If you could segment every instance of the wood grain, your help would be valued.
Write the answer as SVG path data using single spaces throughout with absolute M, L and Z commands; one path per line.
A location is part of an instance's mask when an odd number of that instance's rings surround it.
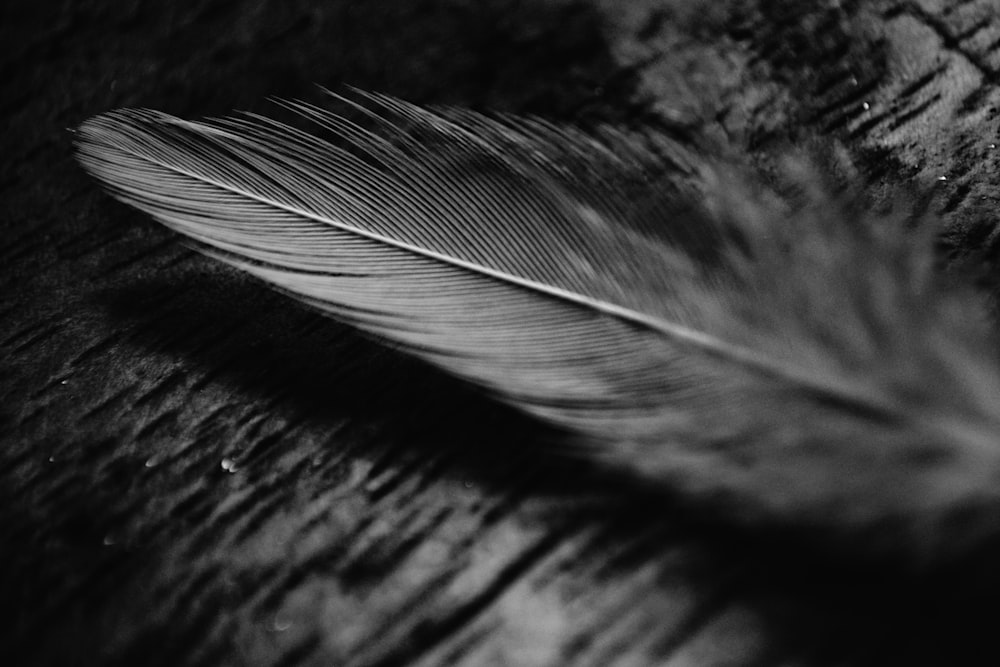
M 538 0 L 311 1 L 71 2 L 15 0 L 0 11 L 0 111 L 5 119 L 0 179 L 0 558 L 1 646 L 17 665 L 562 665 L 731 665 L 990 664 L 998 658 L 996 588 L 954 592 L 948 579 L 933 582 L 897 574 L 883 564 L 844 564 L 779 531 L 736 533 L 667 499 L 642 497 L 594 471 L 544 454 L 548 436 L 540 427 L 438 373 L 278 297 L 259 285 L 184 249 L 173 236 L 99 193 L 72 162 L 70 129 L 92 114 L 120 106 L 146 106 L 190 117 L 267 108 L 266 95 L 317 99 L 312 83 L 356 85 L 420 101 L 535 113 L 558 121 L 656 127 L 681 140 L 708 138 L 762 166 L 791 144 L 826 152 L 873 193 L 913 183 L 940 213 L 950 255 L 963 264 L 1000 267 L 997 211 L 1000 14 L 992 0 L 657 2 Z

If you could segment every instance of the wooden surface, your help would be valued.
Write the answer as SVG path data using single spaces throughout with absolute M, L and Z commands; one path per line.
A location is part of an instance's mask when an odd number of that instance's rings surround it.
M 755 163 L 791 144 L 838 155 L 874 193 L 893 183 L 914 183 L 942 215 L 946 255 L 998 267 L 1000 13 L 994 0 L 655 2 L 531 0 L 203 0 L 186 3 L 7 1 L 0 12 L 0 112 L 4 118 L 0 167 L 0 626 L 0 661 L 12 665 L 393 665 L 397 664 L 606 665 L 840 665 L 997 664 L 998 593 L 967 579 L 959 593 L 949 583 L 899 575 L 885 564 L 842 563 L 792 536 L 728 530 L 666 500 L 637 496 L 615 480 L 547 455 L 539 427 L 442 375 L 316 315 L 183 248 L 171 234 L 99 193 L 72 161 L 70 129 L 92 114 L 121 106 L 145 106 L 192 117 L 267 107 L 266 96 L 319 98 L 312 82 L 378 90 L 417 101 L 536 113 L 557 121 L 657 127 L 682 140 L 708 137 Z

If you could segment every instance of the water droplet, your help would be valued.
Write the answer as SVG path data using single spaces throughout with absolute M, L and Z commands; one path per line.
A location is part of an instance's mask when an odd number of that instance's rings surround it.
M 103 539 L 102 543 L 103 543 L 104 546 L 113 546 L 116 542 L 114 538 L 110 535 L 106 535 Z
M 229 458 L 223 458 L 220 465 L 222 469 L 226 472 L 230 473 L 234 473 L 237 471 L 237 467 L 235 461 Z
M 62 385 L 66 385 L 68 384 L 68 380 L 64 379 L 65 380 L 61 380 L 60 383 Z
M 272 631 L 279 633 L 284 632 L 292 626 L 292 622 L 288 620 L 282 619 L 276 616 L 273 620 L 271 625 Z
M 144 466 L 147 468 L 151 468 L 157 465 L 157 461 L 152 456 L 145 461 Z
M 862 108 L 867 111 L 868 110 L 870 109 L 870 105 L 867 101 L 862 104 Z
M 48 462 L 52 463 L 56 461 L 56 460 L 55 456 L 49 456 L 48 458 Z
M 856 76 L 852 76 L 850 80 L 851 85 L 854 86 L 858 86 L 859 82 Z
M 936 179 L 939 181 L 947 181 L 947 177 L 945 176 L 940 176 Z
M 464 484 L 465 488 L 472 488 L 473 486 L 472 482 L 468 481 L 465 481 Z
M 998 146 L 994 143 L 992 143 L 988 146 L 992 149 L 994 149 Z

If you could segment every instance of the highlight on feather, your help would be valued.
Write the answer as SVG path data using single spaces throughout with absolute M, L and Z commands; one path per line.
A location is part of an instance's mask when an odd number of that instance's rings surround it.
M 905 232 L 899 218 L 851 219 L 828 197 L 788 211 L 737 174 L 675 154 L 668 156 L 611 129 L 589 135 L 537 119 L 418 107 L 387 96 L 360 93 L 348 102 L 361 123 L 301 102 L 282 103 L 312 124 L 309 132 L 254 115 L 193 123 L 150 110 L 117 110 L 89 120 L 78 129 L 78 161 L 115 196 L 197 242 L 204 251 L 335 317 L 388 340 L 574 435 L 580 453 L 697 503 L 726 508 L 735 520 L 776 522 L 867 539 L 862 548 L 904 554 L 915 563 L 938 563 L 963 555 L 1000 532 L 1000 373 L 995 344 L 974 297 L 934 282 L 930 236 Z M 704 207 L 659 176 L 671 169 L 702 177 Z

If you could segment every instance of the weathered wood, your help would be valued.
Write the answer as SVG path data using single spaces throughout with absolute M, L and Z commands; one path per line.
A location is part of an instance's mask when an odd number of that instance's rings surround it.
M 356 85 L 426 102 L 537 113 L 561 121 L 655 124 L 680 137 L 709 137 L 761 164 L 790 143 L 842 154 L 866 187 L 908 182 L 933 189 L 955 254 L 1000 263 L 997 211 L 1000 12 L 992 0 L 835 1 L 749 0 L 742 2 L 501 0 L 249 1 L 47 3 L 18 0 L 0 11 L 0 109 L 4 117 L 0 231 L 0 601 L 7 612 L 0 634 L 8 664 L 234 665 L 557 664 L 985 664 L 996 661 L 997 592 L 985 589 L 981 608 L 923 580 L 889 576 L 885 569 L 839 567 L 788 536 L 740 534 L 701 521 L 663 499 L 642 498 L 584 468 L 539 455 L 545 436 L 537 426 L 446 377 L 352 333 L 181 247 L 173 236 L 100 194 L 72 162 L 68 128 L 110 107 L 142 105 L 192 117 L 266 107 L 266 95 L 317 97 L 311 83 Z

